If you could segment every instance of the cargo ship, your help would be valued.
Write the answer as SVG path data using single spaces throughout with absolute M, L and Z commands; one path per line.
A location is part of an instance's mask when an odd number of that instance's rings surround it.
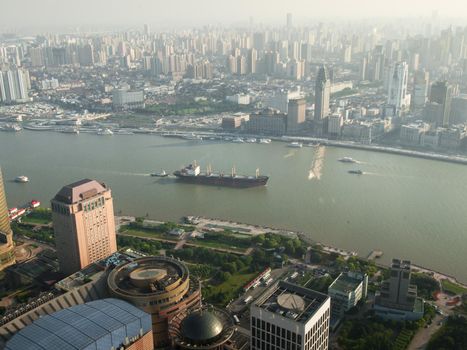
M 231 174 L 224 174 L 223 172 L 217 173 L 212 172 L 211 166 L 208 166 L 206 172 L 202 174 L 200 167 L 196 162 L 174 172 L 173 175 L 180 181 L 196 184 L 220 186 L 239 188 L 245 188 L 261 186 L 265 186 L 270 177 L 259 174 L 259 169 L 256 170 L 255 176 L 239 175 L 236 174 L 235 168 L 233 168 Z

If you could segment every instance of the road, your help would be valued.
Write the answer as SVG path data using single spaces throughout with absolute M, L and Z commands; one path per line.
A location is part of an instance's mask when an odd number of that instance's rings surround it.
M 412 340 L 407 350 L 421 350 L 425 349 L 431 337 L 435 332 L 441 328 L 440 322 L 446 318 L 446 316 L 436 315 L 431 324 L 427 328 L 423 328 L 418 332 L 416 334 Z

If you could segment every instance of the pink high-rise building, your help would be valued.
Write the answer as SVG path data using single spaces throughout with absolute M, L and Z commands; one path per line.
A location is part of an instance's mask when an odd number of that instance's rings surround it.
M 106 185 L 90 179 L 85 179 L 63 187 L 51 201 L 53 222 L 56 246 L 61 271 L 66 274 L 71 274 L 94 262 L 109 256 L 117 250 L 113 205 L 111 191 Z

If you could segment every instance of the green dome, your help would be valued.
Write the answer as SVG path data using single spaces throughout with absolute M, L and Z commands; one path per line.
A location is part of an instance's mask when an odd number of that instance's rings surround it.
M 192 341 L 196 343 L 203 343 L 208 342 L 213 339 L 217 337 L 222 333 L 223 329 L 223 325 L 221 321 L 212 313 L 206 310 L 202 310 L 200 311 L 196 311 L 187 316 L 181 323 L 181 332 L 182 336 L 188 340 Z

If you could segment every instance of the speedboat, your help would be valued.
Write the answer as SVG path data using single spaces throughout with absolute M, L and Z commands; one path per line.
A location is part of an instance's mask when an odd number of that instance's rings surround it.
M 99 135 L 112 135 L 114 134 L 110 129 L 106 128 L 107 129 L 101 129 L 96 133 Z
M 160 171 L 162 172 L 154 173 L 149 174 L 153 177 L 167 177 L 168 175 L 165 170 Z
M 18 176 L 15 178 L 15 182 L 21 183 L 25 183 L 29 182 L 29 178 L 26 176 L 20 175 L 22 176 Z
M 299 142 L 292 142 L 288 144 L 287 147 L 294 148 L 302 148 L 303 146 L 303 144 Z
M 363 171 L 362 171 L 358 169 L 359 170 L 349 170 L 348 173 L 351 174 L 362 175 L 364 174 Z
M 337 160 L 344 163 L 356 163 L 357 161 L 350 157 L 344 157 Z

